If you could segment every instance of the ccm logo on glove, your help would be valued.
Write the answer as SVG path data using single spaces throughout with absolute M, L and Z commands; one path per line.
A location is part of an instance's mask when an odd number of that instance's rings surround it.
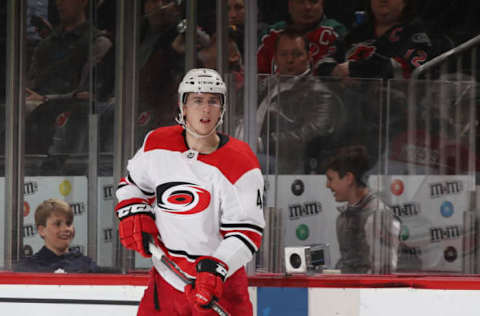
M 155 217 L 150 205 L 146 204 L 134 204 L 123 207 L 117 210 L 117 214 L 120 220 L 119 227 L 119 235 L 121 243 L 127 248 L 138 252 L 145 257 L 151 257 L 148 247 L 149 241 L 152 240 L 158 245 L 158 241 L 157 237 L 159 233 L 155 223 Z
M 153 213 L 151 209 L 151 206 L 146 204 L 138 204 L 131 206 L 127 206 L 117 210 L 117 215 L 119 219 L 122 219 L 128 216 L 137 214 L 138 213 L 145 213 L 153 215 Z

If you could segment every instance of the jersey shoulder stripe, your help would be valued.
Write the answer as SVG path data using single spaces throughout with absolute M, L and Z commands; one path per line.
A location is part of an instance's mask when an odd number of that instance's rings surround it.
M 199 158 L 202 162 L 215 166 L 228 179 L 230 183 L 235 184 L 238 179 L 250 170 L 257 169 L 261 169 L 257 158 L 247 143 L 230 136 L 227 143 L 216 151 L 211 154 L 205 155 L 200 155 Z
M 144 152 L 159 149 L 164 149 L 172 151 L 178 151 L 182 152 L 188 149 L 185 143 L 184 138 L 182 134 L 184 128 L 179 125 L 171 126 L 157 128 L 147 135 L 144 144 Z
M 227 142 L 221 147 L 211 154 L 200 154 L 197 160 L 215 167 L 233 184 L 243 175 L 249 171 L 256 168 L 260 168 L 258 160 L 247 143 L 229 136 Z M 174 126 L 161 127 L 151 132 L 146 138 L 144 145 L 144 152 L 160 149 L 171 151 L 183 152 L 188 150 L 183 134 L 183 128 L 179 125 Z

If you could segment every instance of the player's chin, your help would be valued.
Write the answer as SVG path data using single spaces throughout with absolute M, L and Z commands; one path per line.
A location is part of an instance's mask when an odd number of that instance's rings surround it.
M 200 134 L 207 134 L 211 132 L 215 127 L 215 125 L 210 123 L 208 124 L 201 124 L 197 130 Z
M 210 133 L 211 135 L 212 129 L 208 129 L 210 130 L 202 130 L 198 133 L 202 136 L 208 136 Z

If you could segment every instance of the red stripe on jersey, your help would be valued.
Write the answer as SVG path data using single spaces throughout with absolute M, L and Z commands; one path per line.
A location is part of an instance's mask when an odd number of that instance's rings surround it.
M 186 273 L 191 277 L 195 277 L 196 273 L 195 261 L 192 262 L 187 260 L 185 257 L 174 256 L 170 254 L 168 250 L 165 246 L 162 241 L 159 241 L 159 244 L 157 244 L 162 250 L 167 257 L 176 263 L 181 270 Z
M 124 184 L 129 184 L 129 183 L 125 177 L 123 178 L 121 178 L 119 182 L 119 185 Z
M 206 155 L 199 155 L 198 159 L 219 169 L 226 178 L 233 184 L 243 175 L 250 170 L 260 168 L 258 160 L 251 150 L 248 144 L 232 137 L 229 137 L 229 141 L 223 146 L 213 153 Z
M 195 277 L 196 275 L 196 271 L 195 262 L 191 262 L 186 259 L 183 257 L 175 257 L 169 254 L 168 257 L 178 265 L 182 271 L 186 273 L 191 277 Z
M 139 198 L 131 198 L 133 199 L 129 199 L 121 201 L 115 206 L 115 211 L 126 206 L 134 204 L 150 204 L 147 200 Z
M 259 249 L 261 244 L 262 239 L 262 235 L 257 232 L 256 232 L 249 230 L 220 230 L 221 234 L 225 237 L 226 234 L 234 233 L 243 235 L 246 238 Z
M 146 138 L 144 148 L 144 152 L 146 152 L 157 149 L 164 149 L 172 151 L 178 151 L 183 152 L 188 150 L 184 138 L 182 134 L 183 130 L 183 127 L 179 125 L 174 126 L 160 127 L 151 132 Z
M 215 167 L 220 170 L 225 177 L 233 184 L 244 174 L 249 171 L 256 168 L 260 168 L 258 160 L 251 150 L 248 144 L 230 136 L 227 143 L 211 154 L 199 154 L 198 160 Z M 187 150 L 183 134 L 183 128 L 179 125 L 174 126 L 162 127 L 150 133 L 147 137 L 144 147 L 145 152 L 157 149 L 163 149 L 171 151 L 176 151 L 183 152 Z

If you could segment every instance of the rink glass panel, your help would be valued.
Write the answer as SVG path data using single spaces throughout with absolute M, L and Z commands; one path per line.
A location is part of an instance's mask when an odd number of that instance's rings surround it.
M 292 78 L 258 75 L 258 108 L 266 95 L 273 95 L 267 103 L 267 126 L 258 129 L 258 155 L 266 183 L 264 210 L 267 223 L 263 244 L 257 259 L 257 272 L 284 272 L 284 247 L 320 244 L 328 246 L 329 258 L 325 268 L 333 268 L 339 256 L 335 226 L 338 205 L 326 185 L 323 166 L 325 160 L 337 147 L 350 144 L 361 144 L 367 147 L 372 164 L 368 186 L 389 205 L 402 222 L 400 238 L 402 242 L 398 272 L 413 273 L 477 273 L 477 232 L 474 227 L 477 216 L 474 194 L 477 159 L 476 154 L 475 108 L 477 103 L 470 83 L 415 82 L 415 92 L 410 93 L 408 80 L 382 82 L 374 80 L 357 80 L 347 83 L 327 78 L 313 79 L 305 84 L 314 90 L 320 86 L 318 93 L 275 93 L 279 86 L 288 85 Z M 112 240 L 116 238 L 112 214 L 114 205 L 113 160 L 113 124 L 115 97 L 103 83 L 111 75 L 98 68 L 88 77 L 89 97 L 84 100 L 44 110 L 39 119 L 27 123 L 37 125 L 46 120 L 54 123 L 46 127 L 54 136 L 54 143 L 42 147 L 28 146 L 25 155 L 25 200 L 23 232 L 15 232 L 23 236 L 25 255 L 37 251 L 42 243 L 33 224 L 33 215 L 36 205 L 49 197 L 58 197 L 72 204 L 75 212 L 76 238 L 72 244 L 88 254 L 91 247 L 97 249 L 96 262 L 106 268 L 114 266 Z M 236 136 L 243 119 L 243 96 L 241 83 L 226 75 L 229 89 L 225 131 Z M 96 188 L 97 242 L 88 240 L 87 228 L 92 222 L 88 218 L 89 163 L 93 146 L 98 148 Z M 147 132 L 157 126 L 139 105 L 137 109 L 135 142 L 137 149 Z M 27 18 L 25 65 L 27 70 L 34 49 L 40 40 Z M 318 118 L 319 104 L 329 104 L 332 108 L 328 113 L 329 129 L 317 126 L 312 130 L 308 125 Z M 51 15 L 45 1 L 28 1 L 27 15 Z M 26 143 L 37 144 L 36 137 L 44 138 L 44 128 L 40 134 L 27 124 Z M 110 10 L 107 17 L 113 24 L 102 25 L 101 16 L 95 15 L 98 27 L 113 30 L 115 12 Z M 146 269 L 150 262 L 136 254 L 136 268 Z M 176 104 L 170 104 L 159 113 L 169 115 Z M 146 80 L 153 88 L 164 83 Z M 87 137 L 92 130 L 98 132 L 93 139 Z M 276 111 L 274 106 L 286 108 L 285 113 Z M 0 39 L 4 46 L 0 48 L 5 53 L 5 36 Z M 0 218 L 0 225 L 4 226 L 4 213 Z M 142 93 L 137 90 L 137 102 Z M 27 108 L 36 104 L 27 102 Z M 140 72 L 139 79 L 145 79 Z
M 7 71 L 6 66 L 7 44 L 7 12 L 6 3 L 2 3 L 0 6 L 0 114 L 2 137 L 0 143 L 1 157 L 3 158 L 5 153 L 5 114 L 6 92 L 6 81 Z M 0 168 L 0 174 L 3 175 L 5 174 L 5 169 L 4 160 L 5 159 L 1 159 Z M 0 222 L 0 227 L 2 227 L 1 224 Z
M 401 245 L 398 272 L 427 273 L 431 272 L 472 274 L 477 272 L 476 254 L 478 250 L 476 224 L 477 212 L 475 190 L 478 159 L 476 152 L 477 133 L 476 129 L 477 85 L 471 81 L 454 81 L 456 77 L 446 77 L 439 81 L 417 81 L 391 80 L 388 84 L 387 111 L 387 129 L 385 149 L 383 156 L 384 166 L 384 176 L 380 185 L 382 194 L 402 223 L 400 238 Z
M 357 80 L 345 82 L 330 78 L 295 78 L 287 76 L 259 76 L 257 128 L 258 138 L 258 156 L 266 181 L 265 206 L 265 215 L 267 219 L 264 242 L 256 264 L 259 271 L 272 272 L 284 272 L 284 247 L 320 246 L 324 248 L 325 262 L 320 269 L 333 269 L 338 258 L 338 246 L 335 227 L 335 222 L 338 212 L 336 208 L 342 204 L 336 202 L 330 190 L 326 186 L 325 168 L 329 160 L 342 148 L 353 146 L 362 146 L 366 152 L 371 166 L 377 165 L 381 150 L 383 99 L 381 80 Z M 372 190 L 377 192 L 376 181 L 372 181 Z
M 5 173 L 5 120 L 6 86 L 6 81 L 7 71 L 6 66 L 7 44 L 7 10 L 5 1 L 0 4 L 0 76 L 0 117 L 2 129 L 2 137 L 0 140 L 0 149 L 1 153 L 0 166 L 0 173 L 3 177 Z M 0 255 L 0 266 L 4 266 L 4 253 L 3 249 L 5 249 L 5 235 L 0 235 L 0 248 L 2 252 Z M 5 228 L 5 211 L 0 212 L 0 227 Z M 5 191 L 4 186 L 0 186 L 1 194 L 3 197 Z M 4 198 L 0 198 L 0 202 L 4 202 Z
M 60 22 L 60 17 L 54 1 L 39 1 L 26 1 L 25 68 L 25 86 L 41 95 L 48 95 L 49 100 L 45 102 L 29 100 L 26 93 L 24 175 L 23 256 L 28 256 L 38 251 L 44 244 L 35 227 L 34 216 L 36 207 L 43 201 L 50 198 L 58 198 L 67 202 L 72 206 L 74 214 L 75 237 L 70 246 L 93 258 L 105 272 L 120 272 L 112 264 L 112 240 L 116 238 L 112 223 L 113 215 L 113 137 L 115 98 L 114 92 L 115 80 L 115 55 L 114 48 L 116 12 L 114 2 L 90 1 L 86 9 L 92 23 L 76 42 L 67 43 L 61 36 L 55 41 L 50 41 Z M 42 45 L 47 47 L 42 52 L 52 52 L 49 58 L 43 56 L 37 59 L 37 66 L 33 62 L 33 58 Z M 101 59 L 90 63 L 99 49 L 104 51 Z M 43 20 L 50 21 L 54 31 L 47 31 Z M 92 228 L 97 234 L 92 234 Z
M 259 110 L 265 105 L 264 95 L 274 96 L 268 101 L 269 109 L 265 114 L 267 127 L 259 125 L 258 156 L 266 179 L 265 214 L 267 221 L 264 242 L 257 260 L 257 272 L 284 272 L 284 247 L 324 245 L 329 257 L 323 269 L 334 269 L 339 256 L 335 225 L 338 214 L 337 207 L 344 203 L 336 203 L 326 185 L 324 162 L 338 148 L 354 144 L 364 145 L 368 150 L 370 162 L 368 185 L 371 192 L 381 199 L 400 223 L 399 244 L 397 266 L 391 266 L 390 244 L 383 241 L 384 229 L 377 225 L 390 219 L 380 212 L 373 217 L 378 229 L 370 234 L 377 237 L 371 261 L 380 262 L 380 269 L 368 273 L 475 273 L 476 269 L 475 189 L 475 173 L 477 162 L 475 151 L 475 86 L 470 82 L 444 82 L 417 81 L 409 91 L 409 80 L 394 80 L 384 83 L 368 80 L 346 83 L 328 79 L 320 80 L 325 89 L 314 97 L 318 79 L 312 80 L 309 92 L 280 90 L 292 83 L 292 78 L 259 76 Z M 337 122 L 345 122 L 339 137 L 329 135 L 324 138 L 318 136 L 322 130 L 315 116 L 322 104 L 321 95 L 342 110 L 335 112 Z M 316 132 L 304 133 L 314 121 Z M 327 91 L 336 93 L 337 98 L 329 97 Z M 321 153 L 312 157 L 312 149 Z M 312 273 L 320 273 L 322 269 L 317 269 Z M 305 143 L 315 144 L 308 147 Z

